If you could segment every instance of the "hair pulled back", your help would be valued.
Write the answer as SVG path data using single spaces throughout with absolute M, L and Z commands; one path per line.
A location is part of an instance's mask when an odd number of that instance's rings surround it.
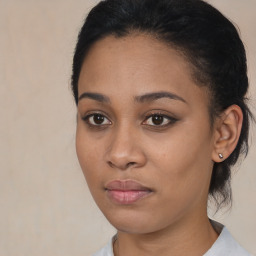
M 73 60 L 72 87 L 73 92 L 76 103 L 78 102 L 78 81 L 82 65 L 87 53 L 95 42 L 107 36 L 112 35 L 119 37 L 123 37 L 136 32 L 148 34 L 164 42 L 180 52 L 192 66 L 193 77 L 199 86 L 207 86 L 209 90 L 210 94 L 209 110 L 210 118 L 212 124 L 217 116 L 224 110 L 231 105 L 235 104 L 239 106 L 243 113 L 243 124 L 241 134 L 237 146 L 230 156 L 221 163 L 214 163 L 212 177 L 209 190 L 209 194 L 215 199 L 219 206 L 230 203 L 231 201 L 231 190 L 230 186 L 231 168 L 237 161 L 240 155 L 246 155 L 248 151 L 248 142 L 249 120 L 251 114 L 246 104 L 246 93 L 248 89 L 248 83 L 246 57 L 244 46 L 234 25 L 217 10 L 207 3 L 201 0 L 106 0 L 101 2 L 93 8 L 87 17 L 83 26 L 80 31 Z

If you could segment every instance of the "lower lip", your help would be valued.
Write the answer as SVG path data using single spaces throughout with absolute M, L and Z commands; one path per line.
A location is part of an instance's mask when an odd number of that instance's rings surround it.
M 134 203 L 139 200 L 146 197 L 150 194 L 151 194 L 151 191 L 145 190 L 130 190 L 126 191 L 118 190 L 107 190 L 108 195 L 110 199 L 116 203 L 124 205 L 126 205 Z

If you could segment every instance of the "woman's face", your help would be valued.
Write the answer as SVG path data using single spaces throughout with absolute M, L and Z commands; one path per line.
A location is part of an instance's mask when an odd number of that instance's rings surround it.
M 211 158 L 214 143 L 209 118 L 208 105 L 209 101 L 205 87 L 198 87 L 192 79 L 189 65 L 175 50 L 156 40 L 147 35 L 131 35 L 123 38 L 117 38 L 110 36 L 95 43 L 86 57 L 81 70 L 78 87 L 79 95 L 76 145 L 78 158 L 92 195 L 97 204 L 106 217 L 118 230 L 134 233 L 147 233 L 165 229 L 177 224 L 185 223 L 206 213 L 206 206 L 213 162 Z

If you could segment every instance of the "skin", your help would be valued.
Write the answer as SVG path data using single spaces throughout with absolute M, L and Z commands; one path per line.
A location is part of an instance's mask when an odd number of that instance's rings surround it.
M 173 49 L 147 35 L 134 34 L 121 38 L 109 36 L 95 43 L 84 60 L 79 79 L 78 90 L 79 95 L 76 146 L 78 158 L 93 198 L 110 223 L 118 230 L 118 239 L 114 247 L 115 255 L 202 255 L 207 251 L 218 237 L 207 216 L 207 201 L 213 163 L 219 161 L 218 153 L 222 153 L 226 158 L 234 150 L 241 130 L 242 114 L 239 107 L 231 105 L 211 127 L 208 108 L 209 100 L 206 87 L 198 86 L 193 80 L 189 63 Z M 134 180 L 151 189 L 152 193 L 130 205 L 117 204 L 110 200 L 105 190 L 106 184 L 113 180 Z M 165 92 L 176 94 L 177 98 L 162 97 L 158 99 L 139 100 L 140 96 L 156 92 Z M 152 113 L 163 118 L 163 123 L 159 125 L 153 124 Z M 92 114 L 100 114 L 104 123 L 97 125 L 94 121 Z M 98 93 L 101 97 L 89 97 L 87 93 Z M 102 101 L 103 96 L 108 100 Z

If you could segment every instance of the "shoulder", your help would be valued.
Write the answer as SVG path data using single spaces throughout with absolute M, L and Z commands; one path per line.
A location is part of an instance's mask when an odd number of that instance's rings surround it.
M 224 256 L 222 255 L 229 256 L 251 256 L 253 255 L 248 252 L 235 240 L 226 227 L 223 227 L 220 233 L 218 238 L 212 246 L 204 255 L 205 256 Z
M 100 250 L 94 254 L 92 255 L 95 256 L 114 256 L 113 251 L 113 246 L 112 246 L 114 241 L 116 238 L 116 236 L 115 236 L 108 242 L 109 243 Z

